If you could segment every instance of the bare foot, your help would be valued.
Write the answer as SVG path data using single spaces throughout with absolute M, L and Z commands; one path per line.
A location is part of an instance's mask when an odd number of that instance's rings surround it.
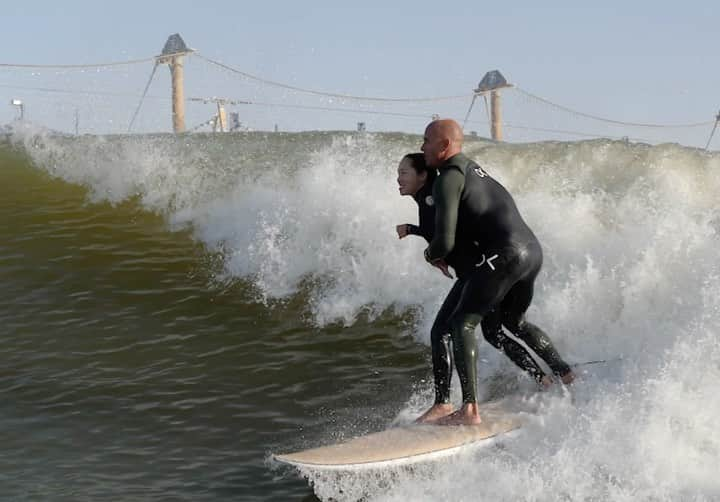
M 544 375 L 540 380 L 539 383 L 543 390 L 548 390 L 553 385 L 554 381 L 552 377 L 548 375 Z
M 576 377 L 574 373 L 575 372 L 570 371 L 565 374 L 561 376 L 561 380 L 564 385 L 568 385 L 572 384 Z
M 477 403 L 466 403 L 458 410 L 434 422 L 438 425 L 476 425 L 482 422 L 478 409 Z
M 440 404 L 435 404 L 428 410 L 415 420 L 415 423 L 432 423 L 439 419 L 448 415 L 452 413 L 454 408 L 452 404 L 446 403 L 438 403 Z

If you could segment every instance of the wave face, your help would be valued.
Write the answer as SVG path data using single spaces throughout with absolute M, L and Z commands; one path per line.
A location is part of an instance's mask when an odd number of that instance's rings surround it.
M 720 436 L 714 419 L 720 412 L 716 387 L 720 379 L 719 215 L 716 202 L 720 187 L 720 156 L 671 145 L 652 146 L 602 140 L 568 143 L 498 144 L 471 139 L 465 151 L 508 188 L 544 247 L 545 262 L 528 316 L 547 331 L 568 361 L 622 358 L 610 364 L 593 366 L 572 392 L 531 393 L 528 381 L 520 380 L 521 401 L 513 401 L 528 420 L 519 437 L 492 451 L 465 455 L 424 470 L 340 479 L 307 472 L 321 498 L 363 496 L 383 500 L 435 500 L 440 496 L 462 500 L 711 500 L 720 493 L 715 467 L 720 457 Z M 42 295 L 42 289 L 25 285 L 22 270 L 45 266 L 43 252 L 12 259 L 28 235 L 43 242 L 71 242 L 79 252 L 92 248 L 96 260 L 141 241 L 150 245 L 107 262 L 107 274 L 74 277 L 75 291 L 124 290 L 126 319 L 145 329 L 142 318 L 133 317 L 132 291 L 163 290 L 152 270 L 177 260 L 173 284 L 180 289 L 190 267 L 198 277 L 187 297 L 201 296 L 206 289 L 239 295 L 237 316 L 291 316 L 311 346 L 321 334 L 344 330 L 361 338 L 379 328 L 410 335 L 410 344 L 427 345 L 433 316 L 452 283 L 422 261 L 423 242 L 416 238 L 397 240 L 394 226 L 418 219 L 412 199 L 398 196 L 395 169 L 402 154 L 419 149 L 420 137 L 400 134 L 310 133 L 247 133 L 210 136 L 60 137 L 25 128 L 9 133 L 0 150 L 0 168 L 12 187 L 0 208 L 6 222 L 6 290 Z M 482 392 L 489 397 L 498 378 L 515 378 L 516 372 L 502 356 L 484 343 L 481 347 Z M 425 380 L 412 387 L 392 421 L 404 421 L 428 404 L 430 384 Z M 53 212 L 36 211 L 36 227 L 10 225 L 35 200 L 55 202 Z M 429 376 L 429 362 L 390 354 L 389 366 L 424 365 Z M 61 321 L 72 322 L 61 313 L 52 280 L 46 287 L 49 301 Z M 107 229 L 107 242 L 97 242 L 97 230 Z M 181 306 L 169 305 L 180 317 Z M 61 274 L 54 282 L 72 280 Z M 142 222 L 141 238 L 134 230 Z

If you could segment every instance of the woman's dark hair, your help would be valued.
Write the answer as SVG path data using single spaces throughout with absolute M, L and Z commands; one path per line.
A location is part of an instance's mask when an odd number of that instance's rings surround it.
M 427 175 L 427 180 L 426 182 L 429 186 L 433 182 L 437 175 L 436 169 L 427 166 L 424 157 L 423 153 L 411 153 L 404 156 L 402 160 L 408 159 L 412 168 L 419 174 L 426 173 Z

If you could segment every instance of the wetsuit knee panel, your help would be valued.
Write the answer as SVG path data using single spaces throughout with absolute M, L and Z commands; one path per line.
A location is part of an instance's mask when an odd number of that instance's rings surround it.
M 470 334 L 474 335 L 475 330 L 482 320 L 482 316 L 475 314 L 460 314 L 453 316 L 450 320 L 450 326 L 453 337 L 457 334 Z

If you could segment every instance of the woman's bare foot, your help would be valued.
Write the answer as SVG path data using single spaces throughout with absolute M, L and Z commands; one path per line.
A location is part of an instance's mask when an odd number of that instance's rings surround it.
M 440 404 L 435 404 L 428 410 L 415 420 L 415 423 L 432 423 L 439 419 L 444 417 L 452 413 L 454 409 L 453 405 L 448 403 L 438 403 Z
M 460 409 L 434 422 L 438 425 L 476 425 L 482 422 L 479 412 L 477 403 L 465 403 Z

